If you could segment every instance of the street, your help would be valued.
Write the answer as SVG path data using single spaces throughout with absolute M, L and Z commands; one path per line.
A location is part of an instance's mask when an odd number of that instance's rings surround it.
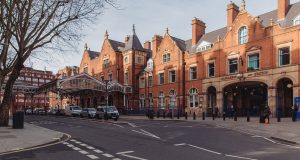
M 300 153 L 300 148 L 286 145 L 275 144 L 274 141 L 263 137 L 250 135 L 215 126 L 195 122 L 162 120 L 142 120 L 120 119 L 120 121 L 111 121 L 105 122 L 101 120 L 86 119 L 77 117 L 34 116 L 25 116 L 25 122 L 68 134 L 72 137 L 63 143 L 42 148 L 0 156 L 0 160 L 70 160 L 89 160 L 93 159 L 114 160 L 190 160 L 198 159 L 209 160 L 221 160 L 225 159 L 232 160 L 244 159 L 251 160 L 279 160 L 286 159 L 288 160 L 299 159 Z

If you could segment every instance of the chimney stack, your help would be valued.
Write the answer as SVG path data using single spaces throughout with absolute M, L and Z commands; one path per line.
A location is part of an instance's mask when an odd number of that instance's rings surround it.
M 155 53 L 157 52 L 157 50 L 161 43 L 162 39 L 162 37 L 158 35 L 154 35 L 154 37 L 152 39 L 152 52 Z
M 290 0 L 278 0 L 278 20 L 282 20 L 285 19 L 287 13 L 289 9 L 290 4 Z
M 146 41 L 144 44 L 144 48 L 148 50 L 152 49 L 151 48 L 151 42 L 150 41 Z
M 125 45 L 129 40 L 130 36 L 128 34 L 125 38 Z
M 197 43 L 205 33 L 205 29 L 206 27 L 205 23 L 197 18 L 194 18 L 192 21 L 192 46 L 196 45 Z
M 227 5 L 227 26 L 231 26 L 233 23 L 235 19 L 239 13 L 239 8 L 236 4 L 231 1 L 230 4 Z

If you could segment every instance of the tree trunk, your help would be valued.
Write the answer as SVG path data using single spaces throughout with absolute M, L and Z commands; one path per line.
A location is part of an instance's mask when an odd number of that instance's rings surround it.
M 22 61 L 20 61 L 15 67 L 12 71 L 7 82 L 6 83 L 4 92 L 3 99 L 0 105 L 0 127 L 8 126 L 9 120 L 9 110 L 12 103 L 12 100 L 13 86 L 18 77 L 19 77 L 20 73 L 20 72 L 23 67 Z

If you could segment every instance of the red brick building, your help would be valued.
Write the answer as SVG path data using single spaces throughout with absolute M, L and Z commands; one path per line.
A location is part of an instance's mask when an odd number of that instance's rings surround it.
M 278 9 L 254 17 L 246 9 L 246 5 L 244 0 L 240 8 L 232 2 L 227 7 L 227 25 L 215 31 L 206 32 L 206 23 L 196 18 L 192 22 L 192 38 L 188 40 L 183 40 L 172 36 L 168 30 L 163 36 L 155 35 L 152 39 L 152 49 L 150 42 L 145 42 L 143 47 L 134 31 L 132 35 L 126 37 L 124 42 L 110 40 L 107 32 L 100 52 L 93 52 L 86 48 L 79 69 L 79 73 L 85 72 L 101 80 L 114 80 L 124 85 L 132 86 L 133 90 L 132 94 L 126 95 L 116 93 L 109 95 L 109 103 L 119 107 L 139 109 L 150 106 L 157 110 L 162 109 L 167 111 L 172 108 L 198 114 L 205 112 L 210 114 L 216 106 L 221 111 L 227 111 L 232 105 L 237 111 L 238 115 L 245 115 L 248 111 L 253 115 L 258 115 L 267 104 L 274 114 L 279 109 L 284 116 L 289 116 L 290 108 L 293 104 L 293 99 L 299 96 L 300 32 L 300 3 L 290 4 L 289 0 L 278 0 Z M 104 99 L 103 95 L 91 97 L 87 96 L 82 97 L 81 104 L 102 104 Z
M 37 107 L 41 107 L 39 108 L 45 107 L 43 106 L 49 107 L 49 95 L 44 93 L 43 94 L 35 95 L 31 95 L 29 94 L 25 97 L 24 93 L 26 93 L 23 91 L 32 90 L 55 79 L 55 77 L 52 72 L 53 71 L 48 71 L 38 70 L 28 67 L 24 67 L 26 68 L 22 69 L 20 75 L 15 84 L 13 88 L 14 88 L 13 94 L 12 99 L 13 97 L 13 105 L 16 108 L 24 107 L 24 106 L 28 107 L 30 106 L 34 108 Z M 3 90 L 0 96 L 0 97 L 2 101 Z

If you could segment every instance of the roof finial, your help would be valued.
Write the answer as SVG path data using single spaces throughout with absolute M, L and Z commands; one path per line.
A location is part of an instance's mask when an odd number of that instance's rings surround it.
M 107 30 L 106 29 L 105 35 L 104 35 L 107 40 L 109 36 L 109 35 Z
M 246 5 L 246 4 L 245 0 L 242 0 L 241 9 L 243 11 L 245 11 Z
M 132 31 L 133 29 L 133 34 L 135 34 L 135 25 L 133 23 L 133 28 Z
M 88 47 L 87 43 L 85 43 L 84 48 L 86 51 L 88 48 Z
M 166 31 L 166 33 L 169 34 L 169 28 L 167 26 Z

